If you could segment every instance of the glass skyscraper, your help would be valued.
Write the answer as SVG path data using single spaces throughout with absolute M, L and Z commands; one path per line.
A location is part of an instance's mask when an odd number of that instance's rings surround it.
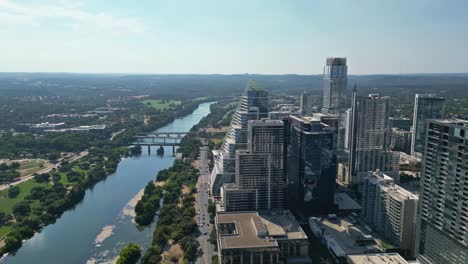
M 411 150 L 411 155 L 415 156 L 420 158 L 424 150 L 426 132 L 427 120 L 432 119 L 443 118 L 444 112 L 444 107 L 445 99 L 432 94 L 416 94 L 415 99 L 413 119 L 412 135 Z

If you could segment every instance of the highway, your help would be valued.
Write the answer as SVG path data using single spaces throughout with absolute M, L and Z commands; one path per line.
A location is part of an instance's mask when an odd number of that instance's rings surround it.
M 208 147 L 203 145 L 200 149 L 200 174 L 197 185 L 198 194 L 197 199 L 198 206 L 197 215 L 197 223 L 199 227 L 200 234 L 197 238 L 200 244 L 200 248 L 202 251 L 202 253 L 196 261 L 197 264 L 207 264 L 211 263 L 211 258 L 213 255 L 213 245 L 209 241 L 209 237 L 213 226 L 209 222 L 210 218 L 208 213 L 209 187 L 209 177 L 210 173 L 208 163 L 207 155 Z

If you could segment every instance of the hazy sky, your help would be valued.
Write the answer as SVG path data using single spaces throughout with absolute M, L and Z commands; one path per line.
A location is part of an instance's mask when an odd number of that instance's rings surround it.
M 106 0 L 59 1 L 45 0 L 0 0 L 0 71 L 70 72 L 163 73 L 263 73 L 281 74 L 285 73 L 312 74 L 321 74 L 326 56 L 347 56 L 350 74 L 449 72 L 468 72 L 468 0 L 336 0 L 209 0 Z

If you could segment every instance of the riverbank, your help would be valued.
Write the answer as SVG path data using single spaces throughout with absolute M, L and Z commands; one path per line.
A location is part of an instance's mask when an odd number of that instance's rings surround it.
M 0 255 L 17 251 L 22 246 L 22 241 L 28 239 L 41 230 L 45 226 L 54 222 L 67 210 L 72 208 L 83 199 L 86 189 L 115 172 L 121 156 L 126 156 L 128 152 L 127 148 L 120 146 L 115 147 L 111 144 L 103 148 L 91 148 L 92 154 L 83 162 L 63 163 L 58 171 L 52 170 L 43 174 L 44 178 L 51 179 L 49 184 L 43 184 L 39 186 L 28 187 L 19 185 L 19 189 L 22 199 L 13 201 L 8 195 L 6 190 L 0 194 L 4 200 L 12 200 L 11 211 L 3 212 L 7 214 L 11 213 L 10 218 L 0 219 L 0 229 L 5 235 L 3 241 L 4 245 L 0 249 Z M 186 113 L 199 105 L 199 102 L 194 102 L 186 107 L 181 107 L 168 117 L 157 121 L 160 127 L 164 126 L 171 122 L 177 117 Z M 127 136 L 132 136 L 135 134 L 127 134 Z M 2 208 L 1 212 L 7 208 Z
M 127 213 L 131 210 L 130 202 L 149 180 L 154 180 L 155 172 L 169 167 L 175 158 L 171 155 L 160 157 L 155 154 L 157 149 L 152 147 L 150 152 L 144 151 L 141 156 L 131 157 L 124 159 L 118 164 L 116 172 L 86 191 L 85 198 L 71 210 L 66 211 L 54 224 L 46 227 L 32 238 L 24 242 L 23 246 L 14 257 L 10 256 L 4 260 L 8 263 L 18 264 L 35 262 L 56 263 L 84 263 L 89 260 L 93 260 L 97 263 L 103 263 L 111 261 L 117 256 L 120 249 L 127 243 L 133 241 L 139 243 L 145 250 L 150 245 L 154 224 L 144 229 L 136 228 L 132 216 Z M 167 125 L 158 130 L 159 132 L 170 131 L 187 131 L 203 117 L 209 113 L 209 103 L 202 103 L 194 112 Z M 96 238 L 100 235 L 106 226 L 115 226 L 112 230 L 112 234 L 106 237 L 98 247 L 95 243 Z M 165 153 L 171 153 L 168 148 Z

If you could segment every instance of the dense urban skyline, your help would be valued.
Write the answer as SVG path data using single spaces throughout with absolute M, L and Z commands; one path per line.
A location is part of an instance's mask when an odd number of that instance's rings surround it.
M 3 55 L 0 71 L 13 72 L 82 72 L 105 73 L 204 73 L 319 74 L 323 72 L 323 58 L 330 56 L 346 56 L 353 65 L 349 74 L 449 73 L 458 72 L 468 72 L 468 53 L 464 46 L 468 39 L 464 32 L 468 22 L 464 12 L 468 7 L 465 1 L 363 1 L 358 4 L 347 1 L 188 1 L 139 1 L 138 6 L 132 1 L 121 1 L 110 4 L 99 1 L 28 1 L 0 0 L 0 31 L 3 37 L 0 45 Z

